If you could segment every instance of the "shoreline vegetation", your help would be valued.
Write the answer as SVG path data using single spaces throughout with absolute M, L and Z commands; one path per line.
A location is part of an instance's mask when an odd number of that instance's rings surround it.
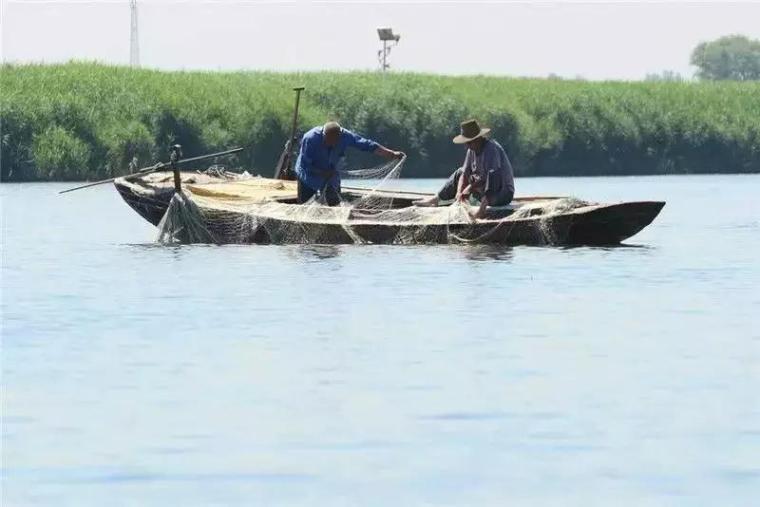
M 343 72 L 276 73 L 258 72 L 159 71 L 79 62 L 55 65 L 3 65 L 0 74 L 0 180 L 5 181 L 56 181 L 93 180 L 126 174 L 133 156 L 141 167 L 165 159 L 169 144 L 180 143 L 186 157 L 245 145 L 244 153 L 218 161 L 227 167 L 270 176 L 288 135 L 293 105 L 292 86 L 307 86 L 301 101 L 300 131 L 334 118 L 348 128 L 410 155 L 402 177 L 446 177 L 463 161 L 463 149 L 450 143 L 463 119 L 477 117 L 507 149 L 518 176 L 593 176 L 663 174 L 760 173 L 760 82 L 605 82 L 477 76 L 459 77 L 407 73 Z M 351 153 L 351 166 L 370 166 L 379 161 Z

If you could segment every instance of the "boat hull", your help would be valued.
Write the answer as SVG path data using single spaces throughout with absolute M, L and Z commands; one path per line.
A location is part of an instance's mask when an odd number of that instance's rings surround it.
M 347 223 L 295 220 L 252 213 L 238 214 L 201 208 L 209 231 L 213 234 L 217 243 L 302 244 L 488 244 L 515 245 L 616 245 L 638 233 L 653 221 L 665 204 L 661 202 L 630 202 L 617 204 L 591 206 L 569 213 L 540 217 L 478 221 L 474 223 L 448 223 L 426 224 L 393 223 L 352 220 Z
M 352 216 L 347 220 L 324 220 L 309 216 L 305 218 L 291 198 L 284 198 L 274 205 L 284 207 L 274 216 L 263 211 L 259 214 L 256 207 L 248 207 L 243 210 L 220 209 L 204 204 L 204 200 L 198 196 L 197 200 L 205 227 L 216 243 L 275 244 L 297 243 L 320 244 L 432 244 L 465 243 L 515 245 L 616 245 L 638 233 L 655 219 L 666 203 L 658 201 L 650 201 L 587 205 L 566 212 L 516 218 L 508 211 L 502 215 L 471 223 L 427 222 L 423 223 L 375 221 L 371 217 Z M 158 227 L 170 204 L 175 191 L 168 177 L 158 181 L 134 183 L 116 179 L 116 189 L 128 205 L 149 222 Z M 409 206 L 420 195 L 412 193 L 392 193 L 393 208 Z

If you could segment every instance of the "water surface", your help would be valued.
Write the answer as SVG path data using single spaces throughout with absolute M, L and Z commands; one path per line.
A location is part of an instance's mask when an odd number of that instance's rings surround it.
M 2 184 L 2 505 L 493 505 L 661 505 L 748 506 L 760 498 L 760 213 L 758 176 L 518 179 L 518 194 L 568 194 L 593 200 L 658 199 L 669 201 L 657 221 L 621 248 L 326 246 L 156 246 L 156 231 L 126 206 L 110 186 L 59 196 L 60 184 Z M 405 188 L 433 189 L 438 181 L 400 181 Z

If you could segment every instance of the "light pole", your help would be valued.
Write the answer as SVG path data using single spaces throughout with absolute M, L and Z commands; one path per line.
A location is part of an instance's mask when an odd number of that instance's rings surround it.
M 390 65 L 387 60 L 393 46 L 388 45 L 389 42 L 393 42 L 394 47 L 400 41 L 400 34 L 394 34 L 391 28 L 378 28 L 377 30 L 379 38 L 383 45 L 381 50 L 378 51 L 378 57 L 381 67 L 381 71 L 384 72 L 390 68 Z
M 130 36 L 130 66 L 135 67 L 139 67 L 139 45 L 138 22 L 137 4 L 136 0 L 130 0 L 131 23 L 130 24 L 131 31 Z

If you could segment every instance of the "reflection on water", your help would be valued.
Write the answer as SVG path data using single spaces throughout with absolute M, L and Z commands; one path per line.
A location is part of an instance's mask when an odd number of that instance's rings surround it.
M 511 261 L 513 256 L 513 248 L 504 246 L 483 244 L 485 245 L 469 245 L 457 248 L 457 250 L 463 254 L 466 259 L 474 261 Z
M 282 248 L 290 258 L 307 262 L 311 262 L 335 258 L 348 251 L 357 255 L 365 253 L 369 254 L 373 248 L 386 252 L 390 249 L 404 249 L 423 254 L 431 249 L 444 250 L 447 254 L 461 257 L 468 260 L 479 261 L 510 261 L 512 257 L 512 248 L 498 245 L 435 245 L 415 245 L 411 246 L 397 245 L 390 246 L 386 245 L 321 245 L 269 246 L 273 248 Z
M 345 246 L 339 245 L 299 245 L 295 247 L 286 247 L 288 252 L 294 257 L 300 258 L 307 262 L 324 260 L 334 258 L 341 254 L 341 249 Z
M 57 185 L 1 185 L 3 218 L 2 277 L 2 505 L 462 505 L 754 505 L 758 492 L 757 334 L 760 305 L 757 227 L 736 227 L 760 215 L 756 193 L 758 177 L 608 178 L 520 180 L 521 193 L 570 194 L 601 200 L 667 199 L 669 203 L 658 220 L 624 247 L 537 248 L 478 245 L 394 246 L 155 246 L 156 231 L 127 208 L 112 189 L 100 188 L 71 199 L 57 199 Z M 733 198 L 717 208 L 705 182 L 718 186 Z

